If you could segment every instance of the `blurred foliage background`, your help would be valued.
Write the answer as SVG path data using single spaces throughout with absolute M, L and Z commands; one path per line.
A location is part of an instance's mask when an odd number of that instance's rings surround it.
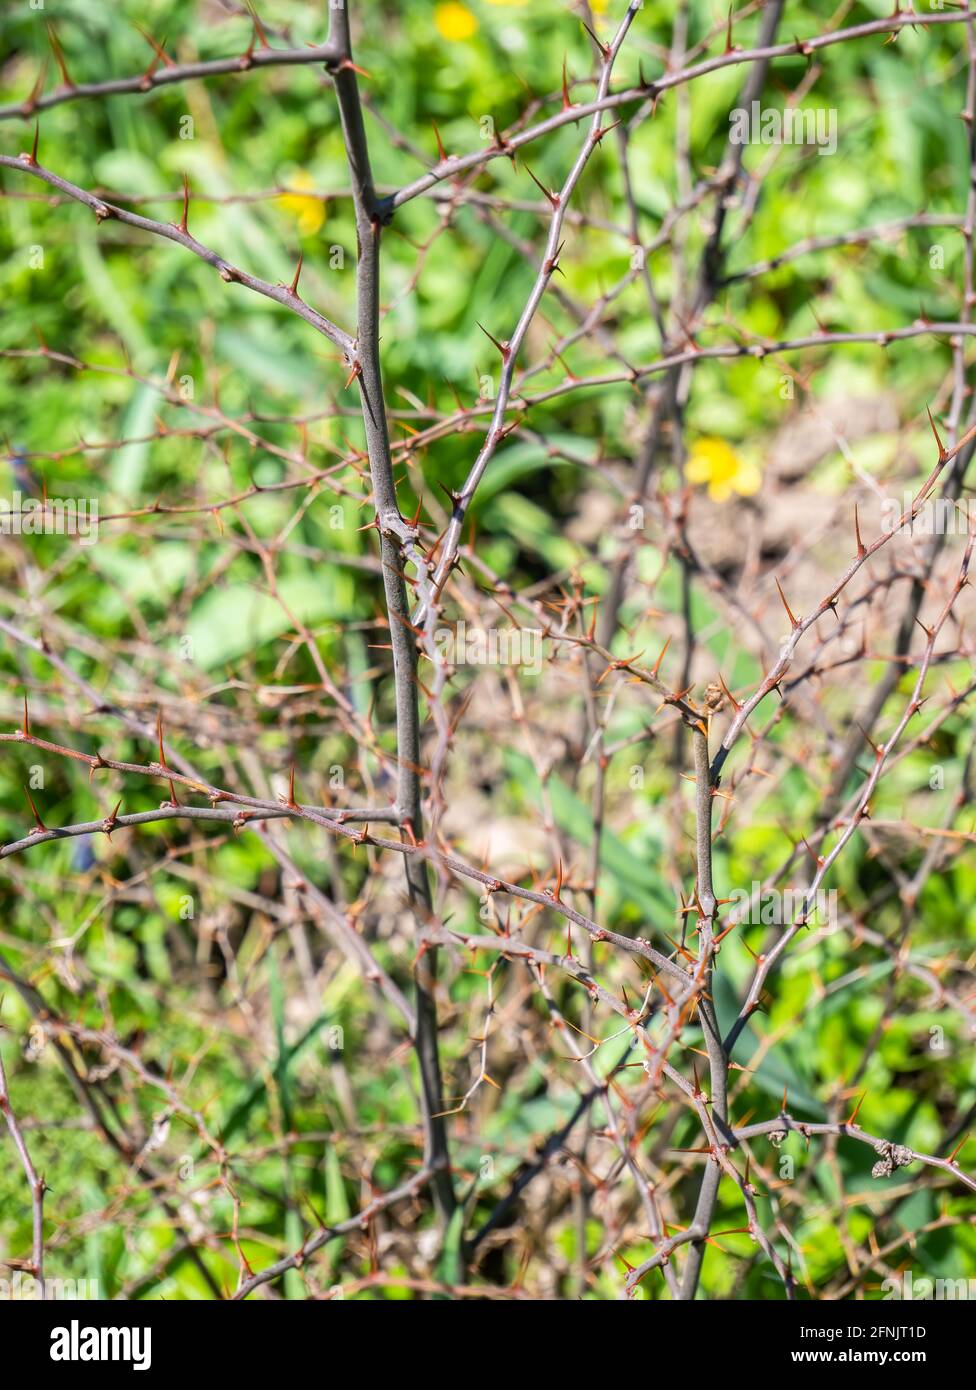
M 1 616 L 47 638 L 86 681 L 151 722 L 161 705 L 168 733 L 215 782 L 253 777 L 256 757 L 279 792 L 294 760 L 305 801 L 390 799 L 389 764 L 352 742 L 328 711 L 309 652 L 292 635 L 304 623 L 345 694 L 391 752 L 391 691 L 375 619 L 382 600 L 361 460 L 312 486 L 262 492 L 216 514 L 214 503 L 337 465 L 363 442 L 356 394 L 326 341 L 278 306 L 225 283 L 178 247 L 93 216 L 6 169 L 0 206 L 0 416 L 9 488 L 97 499 L 103 520 L 98 544 L 82 548 L 59 536 L 6 541 L 0 551 Z M 62 1017 L 115 1034 L 179 1086 L 232 1153 L 246 1256 L 256 1267 L 297 1246 L 316 1218 L 341 1219 L 408 1173 L 418 1154 L 411 1066 L 392 1025 L 354 970 L 313 938 L 314 969 L 303 971 L 293 923 L 270 920 L 262 904 L 285 890 L 259 840 L 171 823 L 80 846 L 73 840 L 3 861 L 0 954 Z M 316 67 L 284 67 L 56 107 L 40 118 L 38 159 L 65 178 L 178 222 L 186 173 L 193 235 L 252 273 L 288 284 L 301 251 L 303 297 L 345 327 L 354 323 L 355 232 L 332 84 Z M 0 1045 L 48 1194 L 49 1273 L 98 1280 L 102 1296 L 207 1297 L 234 1284 L 233 1201 L 192 1129 L 122 1067 L 104 1082 L 121 1114 L 170 1175 L 176 1213 L 88 1127 L 51 1046 L 33 1047 L 30 1010 L 7 984 Z M 864 1128 L 933 1153 L 976 1107 L 976 1072 L 968 1022 L 879 952 L 853 961 L 849 934 L 812 941 L 783 965 L 740 1048 L 736 1115 L 772 1116 L 785 1085 L 798 1115 L 835 1118 L 854 1077 Z M 969 192 L 963 27 L 951 25 L 829 48 L 809 101 L 838 110 L 839 153 L 787 147 L 765 175 L 754 216 L 728 254 L 732 272 L 810 238 L 924 213 L 961 215 Z M 374 3 L 354 15 L 376 184 L 392 191 L 438 158 L 434 123 L 449 153 L 477 148 L 488 118 L 506 130 L 536 96 L 558 110 L 564 59 L 575 100 L 590 92 L 593 49 L 574 9 L 560 0 Z M 396 439 L 406 438 L 413 408 L 474 408 L 498 358 L 477 324 L 507 338 L 536 272 L 491 222 L 537 244 L 540 197 L 521 160 L 488 164 L 474 187 L 505 206 L 417 197 L 399 212 L 383 243 L 383 362 Z M 599 462 L 627 476 L 643 429 L 640 395 L 626 381 L 532 405 L 529 426 L 501 447 L 473 509 L 480 556 L 515 588 L 576 572 L 590 595 L 605 593 L 611 545 Z M 953 1184 L 872 1181 L 870 1148 L 846 1142 L 804 1146 L 793 1136 L 778 1153 L 762 1146 L 771 1187 L 760 1204 L 773 1229 L 788 1232 L 809 1293 L 845 1284 L 854 1246 L 915 1235 L 889 1259 L 932 1277 L 976 1277 L 972 1203 Z M 809 254 L 759 278 L 729 284 L 696 337 L 702 345 L 751 334 L 777 338 L 959 319 L 965 243 L 957 228 L 929 228 Z M 867 479 L 916 486 L 932 465 L 925 405 L 938 399 L 953 362 L 945 336 L 792 357 L 814 400 L 892 400 L 897 418 L 858 441 L 855 460 L 831 447 L 788 496 L 790 525 L 801 528 L 807 497 L 826 498 L 838 517 L 798 591 L 821 594 L 850 557 L 848 488 Z M 23 100 L 44 64 L 55 81 L 49 23 L 76 83 L 137 72 L 153 58 L 139 25 L 182 62 L 244 52 L 252 21 L 232 4 L 48 0 L 42 12 L 8 3 L 0 20 L 0 102 Z M 631 934 L 676 921 L 673 767 L 655 745 L 610 763 L 599 920 Z M 476 1185 L 475 1218 L 488 1216 L 533 1146 L 570 1117 L 577 1092 L 542 1056 L 545 1009 L 521 1000 L 538 1033 L 512 1014 L 498 1080 L 456 1124 L 456 1164 Z M 543 1256 L 531 1237 L 493 1245 L 477 1277 L 506 1287 L 522 1268 L 533 1296 L 618 1297 L 621 1272 L 603 1217 L 558 1199 L 546 1213 L 527 1196 L 523 1229 L 549 1229 Z M 544 787 L 518 739 L 486 724 L 465 746 L 461 776 L 481 789 L 451 833 L 464 842 L 465 817 L 496 816 L 505 828 L 538 821 L 543 803 L 585 861 L 592 769 L 556 768 Z M 768 455 L 805 401 L 782 395 L 779 360 L 700 363 L 684 419 L 688 440 L 717 437 L 757 467 L 774 495 Z M 41 763 L 40 814 L 52 826 L 158 806 L 161 788 L 4 745 L 0 759 L 0 833 L 6 844 L 30 829 L 22 786 Z M 803 756 L 803 719 L 786 717 L 770 741 L 798 740 L 795 761 L 716 845 L 717 883 L 746 886 L 770 873 L 816 815 L 825 779 Z M 27 691 L 35 733 L 142 763 L 156 756 L 54 673 L 44 655 L 2 638 L 2 725 L 17 728 Z M 609 138 L 590 162 L 573 202 L 588 218 L 568 227 L 561 289 L 588 305 L 628 274 L 632 251 L 620 164 Z M 306 825 L 287 834 L 295 862 L 345 907 L 359 903 L 378 958 L 405 980 L 412 951 L 394 865 L 329 847 Z M 951 800 L 966 782 L 972 723 L 964 705 L 886 779 L 872 814 L 972 830 L 972 810 Z M 911 958 L 952 978 L 976 947 L 976 865 L 967 843 L 926 880 L 912 920 Z M 420 1207 L 385 1225 L 379 1253 L 366 1239 L 335 1240 L 314 1270 L 318 1288 L 347 1282 L 351 1297 L 420 1297 L 399 1232 L 430 1226 Z M 680 196 L 674 153 L 680 102 L 670 93 L 630 138 L 634 199 L 646 243 Z M 658 651 L 683 602 L 675 555 L 647 550 L 625 606 L 620 651 Z M 447 490 L 462 484 L 481 437 L 474 423 L 413 454 L 398 473 L 405 516 L 423 499 L 436 532 Z M 871 905 L 897 871 L 868 839 L 856 837 L 832 878 L 847 911 L 898 938 L 898 896 Z M 701 177 L 721 161 L 742 69 L 731 67 L 692 84 L 688 113 L 692 167 Z M 703 1287 L 708 1297 L 782 1298 L 782 1287 L 747 1235 L 727 1235 L 708 1251 Z M 693 598 L 706 658 L 735 689 L 758 681 L 764 664 L 703 588 Z M 485 980 L 452 969 L 444 1059 L 457 1095 L 467 1087 Z M 674 4 L 647 0 L 616 68 L 619 83 L 658 73 L 672 35 Z M 653 361 L 662 344 L 636 280 L 613 301 L 610 330 L 627 360 Z M 6 1152 L 0 1171 L 0 1259 L 29 1249 L 30 1214 L 22 1173 Z M 322 42 L 326 7 L 264 0 L 259 12 L 273 46 Z M 889 3 L 787 5 L 783 39 L 886 15 Z M 587 336 L 532 378 L 534 392 L 609 369 L 597 335 Z M 530 147 L 526 161 L 544 187 L 559 187 L 582 137 L 570 124 Z M 717 1004 L 731 1018 L 763 933 L 724 946 Z M 190 402 L 248 421 L 286 457 L 159 400 L 167 371 Z M 530 335 L 526 361 L 538 362 L 573 322 L 550 295 Z M 548 738 L 564 727 L 560 688 L 529 682 L 535 720 Z M 724 48 L 724 9 L 694 0 L 688 36 Z M 613 716 L 616 741 L 639 735 L 649 711 L 628 697 Z M 672 242 L 647 261 L 663 303 L 675 292 Z M 768 93 L 793 90 L 808 70 L 802 57 L 776 62 Z M 707 237 L 707 217 L 684 218 L 681 253 L 692 262 Z M 699 1143 L 693 1113 L 667 1120 L 668 1149 Z M 698 1171 L 692 1164 L 667 1182 L 688 1221 Z M 0 124 L 3 153 L 30 148 L 32 123 Z M 211 1285 L 182 1247 L 179 1229 L 212 1233 L 201 1246 Z M 650 1249 L 621 1217 L 619 1254 L 637 1264 Z M 926 848 L 909 838 L 886 849 L 910 873 Z M 624 6 L 593 0 L 588 17 L 606 34 Z M 719 1230 L 742 1225 L 737 1192 L 724 1188 Z M 961 653 L 937 672 L 963 689 L 972 665 Z M 268 594 L 261 547 L 272 542 L 280 603 Z M 454 923 L 478 925 L 478 898 L 457 898 Z M 803 1201 L 791 1202 L 783 1154 L 804 1174 Z M 676 497 L 683 480 L 665 459 L 659 489 Z M 751 44 L 758 18 L 747 12 L 733 38 Z M 877 1269 L 860 1278 L 860 1297 L 881 1295 Z M 308 1288 L 293 1270 L 279 1291 L 301 1298 Z M 380 1261 L 391 1282 L 358 1287 Z M 105 1061 L 73 1040 L 82 1068 Z M 38 345 L 98 369 L 52 360 Z M 864 696 L 884 667 L 868 662 Z M 157 499 L 187 514 L 153 515 Z

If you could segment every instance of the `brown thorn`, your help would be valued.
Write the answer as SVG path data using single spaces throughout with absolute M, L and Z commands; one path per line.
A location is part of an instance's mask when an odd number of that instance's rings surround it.
M 652 670 L 652 675 L 657 678 L 661 664 L 671 642 L 672 638 L 669 636 L 661 650 Z
M 560 200 L 559 196 L 551 191 L 546 189 L 535 175 L 529 166 L 524 164 L 526 171 L 554 209 L 560 206 Z M 558 249 L 556 255 L 553 261 L 558 257 Z
M 567 59 L 564 57 L 562 68 L 562 94 L 563 110 L 567 110 L 571 108 L 573 104 L 570 98 L 567 75 Z
M 31 151 L 29 154 L 21 154 L 20 158 L 25 162 L 33 166 L 37 166 L 37 157 L 39 137 L 39 121 L 36 121 Z
M 439 162 L 446 162 L 448 157 L 436 122 L 432 120 L 432 124 L 436 138 L 439 156 Z
M 727 22 L 726 33 L 726 46 L 724 52 L 727 55 L 733 52 L 734 48 L 732 42 L 732 28 L 733 6 L 730 5 Z
M 721 674 L 718 674 L 718 681 L 721 688 L 726 697 L 734 708 L 738 711 L 742 709 L 742 703 L 735 699 L 725 682 Z
M 177 66 L 165 52 L 164 48 L 139 24 L 135 24 L 134 26 L 153 49 L 158 59 L 166 66 L 171 68 Z
M 594 132 L 592 138 L 594 143 L 597 144 L 601 142 L 605 135 L 609 133 L 614 129 L 622 124 L 622 120 L 618 119 L 609 125 L 601 128 Z
M 300 275 L 302 270 L 303 262 L 303 251 L 300 252 L 295 273 L 288 292 L 294 297 L 299 298 L 297 293 Z
M 860 531 L 859 524 L 858 508 L 856 502 L 854 505 L 854 522 L 857 545 L 857 558 L 860 559 L 864 557 L 866 553 L 866 549 L 863 543 Z
M 350 70 L 371 81 L 371 74 L 366 70 L 354 62 L 348 57 L 344 57 L 337 66 L 337 71 Z
M 951 1165 L 955 1162 L 956 1156 L 964 1146 L 970 1137 L 968 1132 L 959 1142 L 946 1161 Z
M 781 586 L 778 579 L 774 575 L 774 580 L 783 604 L 791 623 L 792 628 L 795 629 L 800 625 L 792 612 L 788 604 Z
M 585 20 L 579 19 L 581 23 L 602 53 L 605 60 L 609 59 L 611 52 L 610 45 L 602 42 L 586 22 Z
M 948 456 L 935 424 L 931 411 L 927 406 L 926 408 L 929 420 L 937 445 L 939 453 L 939 463 L 944 462 Z
M 265 30 L 257 13 L 253 5 L 248 2 L 247 7 L 252 19 L 254 30 L 254 36 L 260 39 L 261 47 L 267 49 L 270 47 Z M 252 42 L 248 52 L 248 57 L 253 52 L 254 40 L 252 36 Z
M 52 24 L 48 22 L 47 27 L 48 36 L 55 59 L 61 73 L 64 86 L 72 89 L 76 86 L 69 74 L 61 45 L 54 28 Z
M 178 230 L 185 235 L 188 235 L 188 221 L 189 191 L 188 176 L 184 171 L 183 178 L 183 207 L 181 221 L 176 225 Z
M 861 724 L 857 721 L 854 721 L 855 725 L 859 730 L 877 758 L 881 758 L 882 754 L 881 749 L 875 744 Z
M 867 1091 L 863 1092 L 854 1109 L 851 1115 L 845 1123 L 848 1126 L 853 1126 L 856 1120 L 858 1114 L 868 1093 Z
M 104 819 L 101 827 L 107 838 L 111 840 L 111 835 L 117 823 L 118 812 L 122 804 L 122 798 L 120 798 L 109 816 Z
M 476 324 L 495 346 L 501 355 L 504 362 L 508 361 L 510 354 L 510 349 L 508 345 L 504 345 L 497 339 L 486 329 L 479 323 Z
M 27 116 L 34 108 L 38 99 L 43 92 L 46 79 L 47 65 L 46 60 L 42 64 L 37 78 L 31 91 L 22 108 L 23 115 Z
M 41 832 L 46 832 L 47 828 L 43 822 L 38 812 L 29 789 L 25 784 L 24 790 L 31 809 L 33 813 L 37 830 Z

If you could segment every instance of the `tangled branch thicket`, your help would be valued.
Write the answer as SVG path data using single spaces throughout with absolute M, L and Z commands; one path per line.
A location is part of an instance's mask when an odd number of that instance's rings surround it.
M 5 247 L 3 429 L 12 490 L 1 555 L 3 862 L 0 1260 L 23 1278 L 94 1281 L 103 1297 L 876 1298 L 907 1277 L 974 1274 L 973 815 L 970 462 L 975 444 L 976 11 L 751 0 L 726 15 L 702 1 L 302 7 L 280 0 L 257 13 L 227 1 L 139 6 L 138 29 L 74 4 L 6 16 L 0 125 Z

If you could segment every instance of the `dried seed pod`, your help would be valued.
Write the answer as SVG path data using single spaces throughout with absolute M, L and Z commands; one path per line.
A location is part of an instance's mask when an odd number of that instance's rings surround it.
M 711 681 L 705 689 L 704 707 L 711 713 L 716 713 L 722 709 L 726 702 L 726 697 L 721 685 L 716 681 Z

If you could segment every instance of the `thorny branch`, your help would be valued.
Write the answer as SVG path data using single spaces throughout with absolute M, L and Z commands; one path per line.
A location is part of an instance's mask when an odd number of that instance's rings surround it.
M 101 522 L 121 530 L 141 519 L 201 546 L 215 522 L 228 557 L 251 557 L 288 624 L 283 660 L 259 687 L 248 670 L 209 685 L 160 668 L 159 639 L 138 615 L 124 650 L 67 618 L 28 550 L 0 589 L 11 689 L 0 744 L 84 773 L 77 796 L 111 782 L 101 816 L 56 825 L 36 786 L 10 814 L 19 829 L 0 854 L 51 932 L 32 941 L 6 934 L 0 968 L 32 1018 L 31 1045 L 53 1047 L 78 1106 L 125 1167 L 126 1190 L 109 1209 L 123 1223 L 128 1197 L 157 1201 L 177 1240 L 155 1278 L 188 1256 L 216 1298 L 232 1250 L 236 1300 L 295 1277 L 315 1296 L 338 1243 L 357 1242 L 371 1269 L 348 1288 L 398 1286 L 436 1295 L 523 1297 L 523 1268 L 504 1286 L 489 1272 L 495 1249 L 520 1251 L 519 1222 L 542 1187 L 553 1210 L 575 1203 L 577 1291 L 594 1288 L 624 1247 L 652 1251 L 614 1282 L 629 1297 L 657 1270 L 671 1299 L 695 1299 L 721 1208 L 745 1210 L 743 1227 L 790 1299 L 806 1277 L 790 1209 L 825 1200 L 807 1173 L 792 1191 L 764 1169 L 760 1141 L 819 1140 L 834 1166 L 840 1139 L 873 1147 L 877 1182 L 919 1163 L 944 1195 L 976 1185 L 956 1156 L 967 1146 L 966 1115 L 947 1127 L 934 1154 L 866 1130 L 841 1108 L 869 1066 L 873 1046 L 824 1098 L 826 1119 L 806 1119 L 788 1100 L 758 1121 L 737 1111 L 742 1090 L 799 1020 L 778 1015 L 758 1041 L 753 1032 L 781 964 L 807 965 L 823 1000 L 886 972 L 875 1040 L 922 996 L 974 1029 L 963 933 L 941 959 L 912 947 L 913 916 L 927 887 L 972 849 L 972 756 L 935 826 L 899 806 L 871 814 L 912 755 L 955 734 L 974 687 L 962 605 L 976 533 L 971 517 L 958 556 L 940 535 L 918 556 L 905 538 L 936 500 L 963 505 L 976 431 L 969 362 L 976 221 L 976 40 L 971 12 L 903 13 L 776 43 L 779 0 L 758 7 L 755 45 L 733 43 L 735 16 L 693 45 L 683 5 L 667 48 L 649 42 L 632 0 L 606 40 L 590 28 L 592 73 L 527 101 L 522 116 L 485 145 L 436 159 L 361 92 L 347 6 L 330 7 L 326 43 L 273 49 L 256 13 L 249 47 L 236 57 L 177 63 L 153 38 L 154 62 L 137 75 L 75 83 L 53 34 L 61 85 L 0 108 L 0 119 L 33 119 L 62 105 L 282 66 L 324 68 L 334 92 L 350 185 L 326 196 L 352 205 L 358 253 L 348 332 L 303 300 L 300 262 L 290 286 L 254 277 L 190 233 L 195 193 L 185 182 L 179 222 L 154 221 L 131 207 L 173 196 L 88 191 L 39 163 L 40 121 L 29 153 L 0 155 L 0 168 L 47 185 L 51 209 L 77 202 L 103 223 L 174 242 L 216 272 L 287 309 L 333 345 L 359 408 L 318 368 L 322 399 L 298 416 L 182 398 L 167 375 L 85 360 L 60 345 L 4 349 L 3 360 L 24 369 L 100 374 L 154 392 L 182 427 L 6 450 L 14 469 L 45 466 L 42 516 L 54 515 L 45 484 L 54 466 L 180 439 L 228 459 L 231 443 L 262 451 L 282 467 L 276 482 L 115 508 Z M 963 29 L 969 191 L 964 212 L 924 210 L 737 258 L 781 149 L 754 173 L 740 144 L 696 179 L 689 116 L 693 85 L 742 65 L 742 104 L 762 98 L 781 59 L 808 61 L 788 104 L 811 92 L 834 48 Z M 882 490 L 830 423 L 862 510 L 842 495 L 847 539 L 828 550 L 826 591 L 802 525 L 778 552 L 747 512 L 701 514 L 685 468 L 689 412 L 706 371 L 782 370 L 818 408 L 810 381 L 835 351 L 868 347 L 889 363 L 920 339 L 952 360 L 930 399 L 900 405 L 895 432 L 910 461 L 927 408 L 936 460 L 876 535 L 864 517 Z M 226 914 L 191 946 L 198 964 L 214 948 L 226 993 L 208 987 L 214 1011 L 230 1000 L 264 1076 L 274 1134 L 267 1147 L 238 1147 L 193 1092 L 206 1047 L 175 1071 L 117 1036 L 106 993 L 82 951 L 93 922 L 120 903 L 153 904 L 154 880 L 170 871 L 210 895 L 205 858 L 236 836 L 254 834 L 275 865 L 273 884 L 228 888 Z M 343 961 L 376 993 L 377 1056 L 400 1066 L 412 1048 L 419 1073 L 422 1152 L 408 1180 L 376 1180 L 383 1144 L 357 1124 L 348 1074 L 333 1067 L 359 1200 L 342 1220 L 295 1210 L 292 1157 L 308 1133 L 290 1128 L 288 1061 L 271 1068 L 254 963 L 231 931 L 236 913 L 261 923 L 259 960 L 281 942 L 315 1013 Z M 419 289 L 435 241 L 462 234 L 466 214 L 508 246 L 522 271 L 517 312 L 482 328 L 501 360 L 494 394 L 448 404 L 400 385 L 381 360 L 382 327 L 399 322 L 380 292 L 384 254 L 398 232 L 417 257 L 397 304 Z M 862 255 L 938 227 L 960 234 L 965 250 L 958 303 L 930 318 L 761 334 L 736 320 L 753 287 L 838 251 Z M 494 572 L 494 548 L 464 537 L 511 440 L 576 471 L 584 500 L 652 514 L 651 525 L 615 526 L 611 552 L 583 519 L 541 580 Z M 381 659 L 352 678 L 286 602 L 276 569 L 287 560 L 348 566 L 383 587 L 383 613 L 357 626 L 391 653 L 392 717 L 373 708 L 388 675 Z M 814 861 L 790 912 L 748 941 L 754 918 L 724 914 L 733 830 L 766 827 L 777 790 L 789 800 L 801 772 L 821 805 L 797 807 L 787 857 L 756 884 L 748 906 Z M 475 1219 L 489 1090 L 534 1100 L 522 1052 L 566 1109 Z M 99 905 L 56 935 L 27 851 L 96 842 L 114 856 Z M 545 646 L 539 688 L 509 669 L 486 696 L 442 640 L 465 622 L 498 623 Z M 858 856 L 883 864 L 887 880 L 843 915 L 845 974 L 819 978 L 817 898 Z M 629 820 L 658 813 L 661 834 L 624 840 L 614 770 L 665 742 L 694 799 L 663 783 Z M 282 1156 L 289 1224 L 263 1269 L 251 1269 L 246 1214 L 256 1156 Z M 454 1283 L 417 1266 L 399 1282 L 381 1267 L 377 1234 L 419 1233 L 427 1201 L 438 1215 L 438 1249 L 464 1223 Z M 296 541 L 306 509 L 324 491 L 372 516 L 379 560 Z M 674 203 L 650 220 L 636 144 L 667 94 L 676 105 Z M 539 810 L 513 822 L 526 843 L 496 848 L 477 821 L 512 829 L 497 807 L 496 749 L 514 754 L 517 729 Z M 634 453 L 557 432 L 558 411 L 627 396 Z M 44 1278 L 44 1190 L 24 1139 L 43 1119 L 17 1122 L 0 1060 L 0 1107 L 31 1192 L 31 1274 Z M 596 298 L 556 278 L 594 236 L 638 255 Z M 296 746 L 311 746 L 321 768 L 337 738 L 354 751 L 355 793 L 296 792 Z M 191 1127 L 206 1168 L 189 1202 L 161 1159 L 171 1119 Z M 438 471 L 429 451 L 461 440 L 464 482 L 425 502 L 415 481 Z M 565 130 L 577 143 L 550 188 L 541 172 L 547 138 Z M 103 1027 L 78 1022 L 38 987 L 46 980 L 104 1015 Z M 247 511 L 273 496 L 295 510 L 272 540 Z M 852 718 L 844 682 L 875 661 L 886 668 Z M 836 1279 L 884 1268 L 900 1237 L 852 1257 Z M 429 167 L 408 182 L 373 181 L 390 150 Z M 400 856 L 411 934 L 402 936 L 387 866 Z M 199 1221 L 211 1189 L 230 1206 L 229 1235 Z M 582 192 L 609 165 L 623 188 L 590 207 Z M 336 420 L 342 431 L 323 467 L 309 429 Z M 198 192 L 199 203 L 267 202 L 270 194 Z M 730 689 L 738 641 L 758 673 Z M 934 673 L 968 663 L 966 683 L 935 690 Z M 673 562 L 681 598 L 672 612 L 657 607 Z M 517 194 L 488 178 L 503 157 L 521 181 Z M 409 239 L 426 203 L 437 224 L 419 244 Z M 727 671 L 714 671 L 719 638 L 734 633 Z M 724 938 L 738 963 L 734 986 L 722 976 Z M 737 550 L 715 545 L 728 524 L 743 528 Z M 47 1261 L 74 1233 L 49 1232 Z M 285 668 L 300 662 L 308 678 L 284 685 Z M 168 799 L 135 810 L 149 785 Z M 624 332 L 637 291 L 639 333 Z M 358 413 L 366 450 L 346 436 Z M 632 632 L 661 634 L 646 652 Z M 129 1101 L 150 1095 L 151 1119 Z M 603 565 L 606 587 L 583 575 Z

